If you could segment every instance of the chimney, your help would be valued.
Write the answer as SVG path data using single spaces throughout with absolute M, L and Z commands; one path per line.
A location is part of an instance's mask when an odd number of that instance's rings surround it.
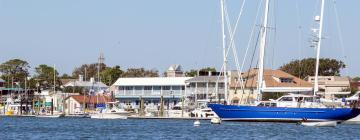
M 95 81 L 94 77 L 91 77 L 90 79 L 90 83 L 95 83 Z
M 79 81 L 82 82 L 83 80 L 83 75 L 79 75 Z

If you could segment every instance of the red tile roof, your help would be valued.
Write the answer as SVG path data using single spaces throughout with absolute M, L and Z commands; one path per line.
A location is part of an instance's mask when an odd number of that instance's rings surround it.
M 111 102 L 111 98 L 107 96 L 98 95 L 96 96 L 92 96 L 76 95 L 72 95 L 74 96 L 69 96 L 78 102 L 81 103 L 96 104 L 102 103 Z
M 265 69 L 264 72 L 264 80 L 267 87 L 310 87 L 314 86 L 310 83 L 306 81 L 296 77 L 283 71 L 279 70 L 275 70 Z M 242 74 L 243 78 L 244 78 L 247 80 L 243 83 L 245 84 L 245 88 L 255 88 L 257 83 L 257 69 L 253 69 L 249 71 Z M 292 79 L 292 82 L 288 83 L 283 83 L 278 81 L 274 79 L 274 77 L 279 78 L 287 78 Z M 232 81 L 230 87 L 232 88 L 236 87 L 240 87 L 240 82 L 238 82 Z

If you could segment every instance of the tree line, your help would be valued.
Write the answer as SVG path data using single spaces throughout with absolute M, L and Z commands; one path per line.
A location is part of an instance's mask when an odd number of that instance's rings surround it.
M 101 81 L 107 85 L 111 85 L 120 77 L 159 77 L 159 71 L 155 69 L 148 70 L 144 68 L 129 68 L 125 70 L 121 69 L 118 65 L 111 67 L 103 63 L 99 65 L 98 63 L 84 64 L 74 69 L 71 75 L 65 74 L 60 76 L 57 70 L 50 66 L 43 64 L 39 65 L 34 68 L 34 74 L 30 76 L 30 72 L 31 67 L 27 61 L 19 59 L 12 59 L 0 64 L 0 68 L 1 78 L 6 81 L 5 86 L 8 87 L 15 87 L 17 86 L 24 87 L 26 78 L 27 82 L 27 86 L 31 88 L 35 88 L 39 87 L 43 89 L 47 89 L 55 87 L 59 89 L 62 84 L 60 79 L 77 79 L 79 75 L 83 75 L 86 81 L 93 77 L 97 81 Z M 298 77 L 302 79 L 306 78 L 308 76 L 313 76 L 315 72 L 315 58 L 306 58 L 301 60 L 294 60 L 286 64 L 282 65 L 279 69 Z M 340 76 L 340 70 L 346 67 L 343 61 L 328 58 L 324 58 L 320 60 L 319 75 L 326 76 Z M 198 75 L 199 72 L 216 72 L 216 69 L 212 67 L 207 67 L 200 69 L 192 69 L 185 72 L 185 76 L 193 77 Z M 99 72 L 99 76 L 98 73 L 98 67 L 100 67 Z M 54 78 L 56 79 L 54 82 Z
M 154 69 L 148 70 L 144 68 L 130 68 L 124 71 L 121 67 L 117 65 L 113 67 L 110 67 L 103 63 L 100 66 L 99 73 L 99 77 L 97 72 L 99 67 L 98 63 L 86 64 L 81 65 L 80 67 L 76 67 L 73 71 L 71 75 L 66 74 L 66 73 L 60 76 L 58 71 L 54 69 L 54 66 L 49 66 L 45 64 L 41 64 L 32 69 L 31 68 L 28 62 L 24 60 L 18 59 L 12 59 L 0 64 L 1 79 L 5 80 L 4 87 L 25 87 L 25 81 L 27 82 L 26 86 L 33 89 L 37 88 L 46 89 L 50 89 L 54 88 L 60 88 L 61 85 L 66 83 L 61 83 L 61 79 L 77 79 L 81 75 L 85 76 L 87 81 L 93 77 L 96 81 L 100 81 L 108 85 L 112 84 L 120 77 L 159 77 L 158 71 Z M 33 75 L 30 74 L 30 70 L 32 70 Z

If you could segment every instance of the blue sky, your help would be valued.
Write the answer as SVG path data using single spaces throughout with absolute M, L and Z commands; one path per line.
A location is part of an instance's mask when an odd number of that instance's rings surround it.
M 70 0 L 33 0 L 29 1 L 17 0 L 0 0 L 0 47 L 1 53 L 0 62 L 15 58 L 20 58 L 28 61 L 33 68 L 40 64 L 56 65 L 60 73 L 71 73 L 74 68 L 82 64 L 96 62 L 101 51 L 105 56 L 105 63 L 111 66 L 119 65 L 124 69 L 132 67 L 144 67 L 150 69 L 156 69 L 162 72 L 172 64 L 181 64 L 185 70 L 210 66 L 220 69 L 222 63 L 220 19 L 220 5 L 219 0 L 179 0 L 175 1 L 163 0 Z M 269 44 L 266 55 L 266 68 L 275 68 L 291 60 L 301 58 L 315 56 L 314 48 L 309 48 L 310 30 L 314 24 L 313 19 L 319 9 L 319 2 L 314 0 L 278 0 L 272 2 L 270 21 L 272 28 L 270 32 Z M 356 0 L 337 1 L 336 5 L 339 17 L 340 28 L 342 32 L 343 46 L 341 48 L 334 7 L 333 0 L 327 0 L 324 24 L 324 43 L 321 56 L 342 59 L 349 67 L 343 71 L 343 75 L 360 76 L 358 37 L 360 21 L 358 6 L 360 1 Z M 236 42 L 239 59 L 242 60 L 257 11 L 259 0 L 247 0 L 240 22 L 236 36 Z M 227 0 L 229 16 L 233 25 L 241 6 L 241 0 Z M 233 57 L 229 57 L 230 68 L 235 70 Z M 259 18 L 255 24 L 260 25 Z M 264 14 L 261 9 L 260 15 Z M 248 66 L 248 56 L 246 66 Z

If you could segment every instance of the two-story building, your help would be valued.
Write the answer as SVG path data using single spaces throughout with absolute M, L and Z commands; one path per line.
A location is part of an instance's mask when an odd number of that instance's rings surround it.
M 275 70 L 265 69 L 264 72 L 262 91 L 263 94 L 289 93 L 311 93 L 313 86 L 312 84 L 285 72 L 280 70 Z M 243 79 L 240 82 L 239 74 L 235 71 L 231 72 L 230 85 L 229 101 L 233 104 L 242 104 L 253 103 L 257 98 L 262 99 L 261 95 L 259 95 L 257 84 L 258 74 L 258 69 L 251 69 L 251 70 L 241 74 Z
M 139 107 L 141 100 L 144 100 L 145 108 L 158 109 L 160 105 L 160 100 L 162 96 L 164 100 L 164 105 L 167 109 L 179 102 L 184 97 L 189 96 L 186 91 L 186 86 L 185 81 L 191 79 L 191 77 L 142 77 L 140 78 L 120 78 L 112 85 L 111 92 L 114 93 L 116 100 L 119 101 L 121 108 L 128 108 L 139 109 Z
M 185 81 L 187 86 L 186 87 L 186 92 L 190 95 L 189 98 L 199 107 L 204 107 L 209 102 L 215 102 L 213 101 L 219 102 L 223 102 L 224 100 L 224 94 L 225 90 L 224 85 L 224 76 L 221 76 L 220 73 L 214 72 L 208 72 L 210 73 L 199 74 L 199 76 L 194 77 Z
M 350 94 L 350 79 L 349 77 L 341 76 L 318 76 L 319 92 L 319 94 L 323 94 L 327 99 L 331 98 L 336 94 L 341 95 L 345 95 Z M 309 82 L 313 84 L 315 83 L 315 78 L 314 76 L 310 76 L 307 78 L 308 82 Z

